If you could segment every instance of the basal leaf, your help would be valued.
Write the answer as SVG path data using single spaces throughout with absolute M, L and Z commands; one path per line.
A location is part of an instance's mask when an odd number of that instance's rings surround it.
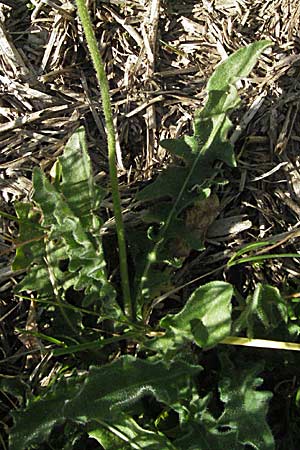
M 42 244 L 42 240 L 44 232 L 39 223 L 40 217 L 41 215 L 39 211 L 33 209 L 31 203 L 21 202 L 16 202 L 14 205 L 17 216 L 19 219 L 19 240 L 14 260 L 11 268 L 16 271 L 18 270 L 27 268 L 33 261 L 43 258 L 44 254 L 44 248 Z
M 63 155 L 58 159 L 61 166 L 62 178 L 62 182 L 60 186 L 61 191 L 70 208 L 77 217 L 79 217 L 84 229 L 93 233 L 98 233 L 101 225 L 99 216 L 95 215 L 96 210 L 98 209 L 105 193 L 105 191 L 95 184 L 92 171 L 91 162 L 88 153 L 84 128 L 82 126 L 71 136 L 64 149 Z
M 102 222 L 97 212 L 104 193 L 94 182 L 91 164 L 85 141 L 84 129 L 80 128 L 70 139 L 67 144 L 63 155 L 58 159 L 59 175 L 52 184 L 39 168 L 35 168 L 33 172 L 33 187 L 32 204 L 16 204 L 16 210 L 20 220 L 19 230 L 20 234 L 19 240 L 25 243 L 18 248 L 15 260 L 13 265 L 14 269 L 21 268 L 28 268 L 27 274 L 16 288 L 18 292 L 26 290 L 36 292 L 38 296 L 59 302 L 66 301 L 66 293 L 80 291 L 82 307 L 90 307 L 93 311 L 106 316 L 118 318 L 123 317 L 122 311 L 115 299 L 116 295 L 114 288 L 107 279 L 106 267 L 100 234 Z M 54 334 L 59 330 L 54 325 L 66 320 L 75 334 L 81 332 L 81 313 L 71 314 L 75 321 L 74 326 L 70 323 L 64 310 L 60 307 L 61 318 L 58 313 L 52 322 Z
M 24 410 L 14 411 L 12 415 L 15 425 L 11 431 L 10 436 L 10 450 L 24 450 L 47 440 L 53 427 L 64 422 L 65 418 L 63 412 L 63 408 L 67 400 L 73 397 L 80 388 L 80 383 L 75 374 L 67 380 L 62 380 L 58 383 L 56 383 L 53 389 L 49 389 L 44 397 L 38 397 L 30 401 Z
M 265 284 L 259 283 L 252 294 L 247 297 L 243 311 L 233 325 L 233 332 L 238 333 L 243 330 L 247 330 L 247 336 L 251 339 L 254 335 L 254 329 L 258 329 L 259 325 L 264 331 L 264 335 L 267 333 L 272 333 L 276 329 L 280 327 L 283 323 L 287 323 L 288 319 L 288 310 L 287 305 L 278 288 Z
M 95 301 L 99 298 L 111 298 L 115 295 L 112 287 L 106 278 L 106 266 L 99 234 L 101 223 L 95 212 L 103 195 L 94 183 L 91 165 L 85 142 L 84 130 L 80 128 L 68 141 L 64 154 L 60 159 L 62 171 L 62 182 L 57 186 L 51 184 L 38 168 L 34 170 L 33 181 L 34 190 L 33 199 L 42 212 L 42 225 L 47 235 L 47 240 L 54 243 L 52 251 L 58 246 L 63 259 L 68 259 L 68 265 L 69 273 L 76 273 L 73 277 L 74 288 L 78 290 L 85 289 L 86 295 L 86 303 Z M 53 261 L 59 263 L 57 254 Z M 64 278 L 71 278 L 66 272 Z
M 89 375 L 86 380 L 77 396 L 69 403 L 65 407 L 65 413 L 67 417 L 79 417 L 85 420 L 88 418 L 103 418 L 103 420 L 109 421 L 119 416 L 121 411 L 125 411 L 144 396 L 154 396 L 158 402 L 162 402 L 168 405 L 173 405 L 177 403 L 179 398 L 182 387 L 186 385 L 186 378 L 197 374 L 202 369 L 180 361 L 168 365 L 162 361 L 152 362 L 127 356 L 120 358 L 112 364 L 100 367 L 94 367 L 90 370 Z
M 231 326 L 231 300 L 233 293 L 233 289 L 230 284 L 220 281 L 216 281 L 207 284 L 196 289 L 190 297 L 182 310 L 178 313 L 174 315 L 168 315 L 160 321 L 160 326 L 166 330 L 165 336 L 159 339 L 153 343 L 153 347 L 165 353 L 176 353 L 183 344 L 188 341 L 193 341 L 201 347 L 206 348 L 215 345 L 230 334 Z
M 22 403 L 24 396 L 25 392 L 28 388 L 28 387 L 22 379 L 21 376 L 16 376 L 1 374 L 0 381 L 0 391 L 4 391 L 12 395 L 17 398 L 20 403 Z
M 43 264 L 39 262 L 38 264 L 33 264 L 30 268 L 27 274 L 18 284 L 16 288 L 16 292 L 30 291 L 34 291 L 38 292 L 40 297 L 48 297 L 52 298 L 54 296 L 53 287 L 49 278 L 49 274 L 47 264 Z
M 50 183 L 40 170 L 35 169 L 33 181 L 34 185 L 34 191 L 33 200 L 41 207 L 43 214 L 43 226 L 49 227 L 49 235 L 48 239 L 56 241 L 62 240 L 65 247 L 65 258 L 69 258 L 68 268 L 71 273 L 77 272 L 74 278 L 74 289 L 79 290 L 85 288 L 87 297 L 90 297 L 90 302 L 96 301 L 97 298 L 108 298 L 114 295 L 113 287 L 109 284 L 106 275 L 106 266 L 102 249 L 99 242 L 95 241 L 90 233 L 85 228 L 79 217 L 74 214 L 63 195 Z M 97 288 L 93 290 L 93 282 L 97 284 Z
M 244 48 L 238 50 L 226 60 L 218 65 L 208 83 L 208 90 L 225 90 L 228 84 L 233 85 L 239 79 L 248 75 L 256 64 L 257 60 L 263 51 L 271 45 L 271 41 L 265 40 L 260 40 Z
M 85 423 L 103 422 L 113 427 L 117 424 L 126 427 L 126 411 L 131 408 L 145 396 L 152 396 L 158 401 L 180 410 L 180 403 L 186 395 L 186 391 L 189 384 L 188 379 L 198 374 L 202 367 L 190 365 L 184 362 L 175 362 L 169 365 L 163 362 L 151 362 L 134 358 L 130 356 L 124 356 L 113 362 L 104 366 L 91 368 L 84 378 L 77 379 L 74 375 L 69 381 L 61 380 L 54 390 L 50 389 L 43 397 L 29 403 L 26 409 L 13 414 L 15 425 L 10 434 L 10 450 L 23 450 L 31 445 L 43 442 L 49 435 L 54 425 L 61 423 L 68 419 L 76 422 Z M 141 440 L 145 438 L 145 433 L 135 427 L 133 435 L 140 435 L 136 438 Z M 155 442 L 159 442 L 159 437 L 155 440 L 152 434 L 146 438 Z
M 274 450 L 274 440 L 270 429 L 266 421 L 266 417 L 268 409 L 268 403 L 273 394 L 269 392 L 258 390 L 263 383 L 263 379 L 257 377 L 257 374 L 262 371 L 262 365 L 252 365 L 244 369 L 239 370 L 235 369 L 226 356 L 222 357 L 222 380 L 219 387 L 221 401 L 225 403 L 225 409 L 218 421 L 218 427 L 230 428 L 235 431 L 237 443 L 245 445 L 247 444 L 252 446 L 257 450 Z
M 125 417 L 119 419 L 113 426 L 99 427 L 93 429 L 89 431 L 89 435 L 98 441 L 105 450 L 128 450 L 137 449 L 158 450 L 166 449 L 177 450 L 171 443 L 167 437 L 160 433 L 145 429 L 138 425 L 134 419 Z
M 208 179 L 213 173 L 211 163 L 218 159 L 222 159 L 230 165 L 235 164 L 232 147 L 227 139 L 227 134 L 231 126 L 231 122 L 226 115 L 239 104 L 239 99 L 235 84 L 239 79 L 248 75 L 253 68 L 258 58 L 265 49 L 270 46 L 271 42 L 266 40 L 253 43 L 244 48 L 240 49 L 217 66 L 207 85 L 208 98 L 203 109 L 196 113 L 193 136 L 186 136 L 180 139 L 170 139 L 162 141 L 161 145 L 169 151 L 184 160 L 188 172 L 181 167 L 175 167 L 169 168 L 158 177 L 156 181 L 138 193 L 137 198 L 141 200 L 149 200 L 153 198 L 152 192 L 157 196 L 168 196 L 177 198 L 179 194 L 184 195 L 191 184 L 199 184 Z M 187 175 L 190 179 L 185 190 L 181 192 L 182 184 L 186 181 Z M 163 180 L 167 175 L 168 181 Z M 222 146 L 224 151 L 222 155 Z
M 182 164 L 170 167 L 161 173 L 154 182 L 137 194 L 137 200 L 155 202 L 155 206 L 149 210 L 153 221 L 160 224 L 159 236 L 146 259 L 144 272 L 138 281 L 141 285 L 137 290 L 138 294 L 137 303 L 145 304 L 151 302 L 151 292 L 146 297 L 143 293 L 143 284 L 147 282 L 152 275 L 151 271 L 152 263 L 159 263 L 167 259 L 169 242 L 177 231 L 177 236 L 182 237 L 182 227 L 178 226 L 184 209 L 191 206 L 205 196 L 204 192 L 214 184 L 213 180 L 218 173 L 214 163 L 218 160 L 222 161 L 231 166 L 235 165 L 233 147 L 229 141 L 227 136 L 232 125 L 228 115 L 239 103 L 239 98 L 235 84 L 240 78 L 248 75 L 260 55 L 271 43 L 267 41 L 259 41 L 239 50 L 219 65 L 209 81 L 207 87 L 208 96 L 204 108 L 195 114 L 193 135 L 177 139 L 164 140 L 160 144 L 173 154 L 181 159 Z M 160 204 L 162 212 L 158 212 Z M 168 201 L 169 207 L 165 206 Z M 197 247 L 201 248 L 200 242 Z
M 228 356 L 221 356 L 222 367 L 221 378 L 219 385 L 220 398 L 224 409 L 219 417 L 214 417 L 209 408 L 210 396 L 203 399 L 196 396 L 190 404 L 189 415 L 181 430 L 181 435 L 175 440 L 174 444 L 178 449 L 187 450 L 244 450 L 246 445 L 256 450 L 274 450 L 274 439 L 266 420 L 268 409 L 268 403 L 272 395 L 271 393 L 261 390 L 262 379 L 256 376 L 262 369 L 261 365 L 252 365 L 246 368 L 237 368 L 229 361 Z

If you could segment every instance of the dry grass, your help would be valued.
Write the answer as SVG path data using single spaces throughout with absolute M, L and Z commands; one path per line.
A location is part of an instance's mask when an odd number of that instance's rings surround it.
M 168 157 L 159 145 L 159 139 L 178 136 L 190 131 L 193 112 L 204 103 L 206 83 L 217 63 L 242 46 L 263 38 L 271 39 L 274 44 L 272 51 L 261 58 L 250 78 L 241 83 L 242 105 L 233 118 L 237 127 L 231 138 L 238 156 L 238 169 L 225 172 L 231 183 L 218 192 L 223 208 L 218 220 L 210 230 L 207 251 L 186 264 L 177 275 L 178 283 L 185 281 L 187 272 L 190 277 L 204 275 L 210 263 L 212 270 L 221 265 L 230 251 L 243 243 L 297 229 L 300 221 L 300 175 L 299 171 L 300 139 L 299 117 L 300 67 L 300 4 L 294 0 L 263 1 L 259 0 L 166 1 L 155 0 L 105 1 L 87 0 L 89 5 L 109 80 L 118 136 L 118 163 L 120 178 L 125 185 L 148 178 L 168 162 Z M 49 171 L 71 133 L 82 123 L 86 127 L 89 146 L 96 173 L 100 176 L 107 173 L 106 140 L 99 92 L 73 2 L 62 0 L 9 1 L 0 1 L 0 76 L 1 86 L 0 109 L 0 159 L 1 210 L 13 215 L 12 203 L 29 195 L 31 187 L 31 170 L 36 164 Z M 0 274 L 2 301 L 2 318 L 11 311 L 8 301 L 16 274 L 11 273 L 9 266 L 13 255 L 11 237 L 15 234 L 13 221 L 2 219 L 0 242 L 1 255 Z M 298 260 L 265 264 L 263 272 L 258 270 L 247 279 L 247 269 L 243 269 L 242 284 L 262 277 L 279 285 L 300 275 Z M 300 247 L 292 238 L 284 242 L 285 248 L 295 251 Z M 238 274 L 233 270 L 225 276 L 237 279 Z M 4 351 L 10 355 L 13 350 L 8 348 Z M 205 257 L 205 268 L 201 263 Z

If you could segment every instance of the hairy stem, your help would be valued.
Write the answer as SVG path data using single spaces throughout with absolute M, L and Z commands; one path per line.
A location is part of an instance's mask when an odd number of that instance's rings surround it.
M 103 110 L 106 124 L 108 145 L 108 150 L 109 168 L 116 227 L 118 242 L 121 280 L 124 306 L 124 310 L 126 315 L 131 318 L 133 317 L 133 307 L 131 299 L 128 272 L 126 245 L 119 190 L 116 163 L 116 150 L 115 131 L 113 121 L 108 82 L 105 71 L 102 59 L 98 46 L 85 0 L 76 0 L 78 15 L 82 24 L 91 58 L 96 72 L 101 93 Z

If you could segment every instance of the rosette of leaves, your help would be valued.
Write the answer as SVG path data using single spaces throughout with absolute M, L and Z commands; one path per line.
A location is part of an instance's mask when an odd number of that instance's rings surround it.
M 226 357 L 220 359 L 222 370 L 218 382 L 218 393 L 222 408 L 217 414 L 210 409 L 217 392 L 212 391 L 201 397 L 197 384 L 200 380 L 202 367 L 189 360 L 190 355 L 184 352 L 184 346 L 193 342 L 201 348 L 210 348 L 230 334 L 233 288 L 228 283 L 215 281 L 195 289 L 180 313 L 164 316 L 159 325 L 163 332 L 149 334 L 135 334 L 134 341 L 139 343 L 142 357 L 126 355 L 99 367 L 91 366 L 87 372 L 62 374 L 46 388 L 40 387 L 38 395 L 29 399 L 24 407 L 13 413 L 14 425 L 10 433 L 10 449 L 41 448 L 49 439 L 56 426 L 71 425 L 64 428 L 72 434 L 73 424 L 81 428 L 98 442 L 102 449 L 171 449 L 175 450 L 222 449 L 242 450 L 247 445 L 259 450 L 274 450 L 274 441 L 266 420 L 269 393 L 258 389 L 263 381 L 257 376 L 262 366 L 235 368 Z M 66 293 L 70 287 L 76 292 L 84 292 L 82 305 L 92 307 L 114 319 L 122 314 L 115 302 L 115 292 L 107 279 L 105 262 L 99 234 L 101 224 L 97 210 L 104 194 L 94 184 L 82 128 L 70 140 L 63 156 L 59 160 L 55 181 L 51 184 L 39 169 L 34 170 L 33 184 L 34 190 L 32 203 L 16 206 L 20 222 L 20 240 L 24 244 L 18 247 L 14 268 L 28 268 L 28 274 L 20 284 L 18 289 L 32 291 L 44 298 L 51 298 L 61 304 L 66 301 Z M 191 230 L 210 196 L 210 191 L 216 171 L 215 162 L 219 160 L 231 165 L 235 164 L 232 147 L 226 137 L 231 124 L 227 115 L 239 102 L 234 82 L 248 74 L 261 52 L 270 44 L 266 40 L 240 50 L 219 66 L 208 83 L 208 98 L 204 109 L 195 116 L 194 136 L 162 142 L 165 147 L 183 160 L 183 165 L 171 167 L 161 174 L 154 183 L 138 195 L 139 200 L 158 204 L 149 213 L 150 222 L 158 224 L 158 229 L 150 228 L 146 237 L 136 232 L 130 242 L 136 270 L 135 289 L 138 315 L 142 316 L 143 309 L 168 282 L 166 269 L 181 263 L 170 252 L 170 243 L 183 235 L 191 248 L 200 249 L 203 244 L 203 229 Z M 248 328 L 250 312 L 236 324 L 236 329 Z

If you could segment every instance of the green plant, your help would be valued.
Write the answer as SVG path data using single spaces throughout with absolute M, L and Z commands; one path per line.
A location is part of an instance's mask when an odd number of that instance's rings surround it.
M 157 295 L 169 288 L 171 272 L 181 265 L 183 260 L 178 248 L 202 250 L 206 224 L 196 230 L 193 225 L 207 206 L 217 205 L 211 192 L 218 181 L 218 169 L 215 162 L 222 161 L 231 166 L 235 165 L 233 149 L 227 138 L 231 123 L 227 115 L 240 103 L 235 84 L 240 78 L 248 75 L 261 53 L 271 44 L 267 41 L 260 41 L 238 51 L 217 67 L 207 86 L 207 100 L 203 109 L 195 115 L 194 135 L 177 140 L 165 140 L 161 144 L 184 164 L 170 166 L 153 183 L 137 194 L 137 199 L 150 204 L 143 220 L 151 225 L 147 232 L 136 230 L 127 236 L 135 271 L 133 285 L 129 291 L 127 261 L 116 174 L 113 131 L 107 81 L 95 42 L 88 14 L 83 1 L 76 0 L 100 83 L 108 129 L 110 171 L 120 258 L 122 293 L 109 280 L 104 250 L 106 237 L 101 237 L 102 221 L 98 213 L 106 192 L 94 182 L 83 127 L 70 138 L 57 164 L 55 179 L 50 182 L 40 169 L 34 169 L 32 202 L 16 204 L 20 235 L 20 241 L 13 266 L 14 270 L 27 268 L 27 274 L 17 287 L 17 293 L 29 291 L 40 306 L 39 333 L 30 332 L 50 344 L 49 349 L 54 357 L 68 357 L 70 369 L 63 365 L 55 380 L 28 398 L 22 409 L 13 413 L 14 424 L 10 436 L 10 449 L 35 448 L 47 440 L 52 448 L 71 448 L 79 434 L 86 433 L 105 449 L 225 449 L 242 450 L 247 445 L 258 450 L 274 450 L 274 440 L 266 418 L 271 393 L 259 389 L 263 380 L 258 377 L 264 365 L 242 359 L 237 365 L 227 351 L 218 349 L 217 357 L 219 368 L 216 378 L 217 390 L 212 385 L 201 391 L 201 373 L 207 369 L 199 360 L 200 349 L 211 349 L 234 334 L 243 331 L 251 338 L 258 329 L 273 331 L 283 324 L 282 336 L 287 331 L 288 314 L 286 305 L 278 292 L 269 286 L 260 285 L 241 307 L 233 307 L 234 288 L 227 282 L 214 281 L 196 288 L 178 314 L 168 314 L 150 326 Z M 73 442 L 54 444 L 51 433 L 59 425 L 67 436 L 75 436 Z M 115 350 L 121 340 L 128 355 L 114 357 Z M 198 348 L 198 353 L 192 350 L 194 343 Z

